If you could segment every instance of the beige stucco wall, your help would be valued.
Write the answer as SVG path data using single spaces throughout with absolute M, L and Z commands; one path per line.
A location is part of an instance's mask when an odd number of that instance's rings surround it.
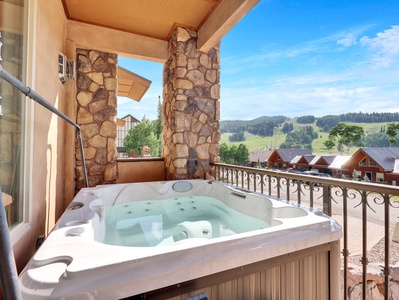
M 141 182 L 156 181 L 160 181 L 164 180 L 164 161 L 162 158 L 136 159 L 129 158 L 125 159 L 118 159 L 118 177 L 115 183 L 126 183 Z
M 30 228 L 14 245 L 14 252 L 19 271 L 23 267 L 36 251 L 36 240 L 38 236 L 48 233 L 64 210 L 64 188 L 71 178 L 65 178 L 65 161 L 64 161 L 66 145 L 64 130 L 66 126 L 71 126 L 35 102 L 33 118 L 31 125 L 33 129 L 32 152 L 33 156 L 31 161 L 32 175 L 32 184 L 30 194 Z M 29 30 L 31 34 L 31 46 L 34 50 L 28 53 L 28 84 L 40 95 L 64 113 L 67 107 L 67 100 L 65 96 L 74 83 L 70 82 L 63 86 L 58 78 L 58 52 L 66 53 L 66 19 L 61 1 L 45 0 L 39 0 L 30 2 L 32 12 L 29 16 Z

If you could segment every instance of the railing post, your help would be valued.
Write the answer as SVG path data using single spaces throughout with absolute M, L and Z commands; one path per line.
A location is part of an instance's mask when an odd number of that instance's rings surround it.
M 329 216 L 333 215 L 332 214 L 332 210 L 331 191 L 331 186 L 324 184 L 323 185 L 323 213 Z
M 298 193 L 297 197 L 298 201 L 298 204 L 301 204 L 302 198 L 301 194 L 302 192 L 302 182 L 299 180 L 297 180 L 296 183 L 298 187 Z
M 272 195 L 272 191 L 271 193 L 272 189 L 272 185 L 271 181 L 272 179 L 271 175 L 267 175 L 268 179 L 268 189 L 269 193 L 267 194 Z
M 385 225 L 384 223 L 385 229 L 385 256 L 383 272 L 384 274 L 384 295 L 385 299 L 389 299 L 389 293 L 390 273 L 390 269 L 389 265 L 390 261 L 390 198 L 388 194 L 384 194 L 384 205 L 385 219 L 384 217 Z
M 261 192 L 263 195 L 264 191 L 264 175 L 262 174 L 260 174 L 260 182 Z
M 281 198 L 280 190 L 281 186 L 280 179 L 281 181 L 281 177 L 276 177 L 277 183 L 277 187 L 276 185 L 277 189 L 277 197 L 280 198 Z
M 367 252 L 367 219 L 367 194 L 366 190 L 361 192 L 362 204 L 362 257 L 361 261 L 362 265 L 362 299 L 365 300 L 367 299 L 367 268 L 369 261 L 368 263 Z
M 344 263 L 344 277 L 343 275 L 344 283 L 344 300 L 348 300 L 348 260 L 349 254 L 348 245 L 348 211 L 347 207 L 348 193 L 347 187 L 342 189 L 343 203 L 343 248 L 342 252 Z

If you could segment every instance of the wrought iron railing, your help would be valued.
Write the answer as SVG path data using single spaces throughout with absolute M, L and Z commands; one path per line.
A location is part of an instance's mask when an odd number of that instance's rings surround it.
M 213 164 L 216 180 L 224 182 L 242 188 L 299 203 L 309 207 L 320 209 L 329 216 L 342 215 L 341 225 L 343 230 L 342 249 L 342 256 L 344 280 L 344 291 L 343 299 L 348 299 L 348 259 L 350 255 L 348 237 L 350 223 L 349 219 L 354 216 L 361 219 L 362 233 L 361 244 L 361 260 L 363 276 L 362 293 L 364 299 L 366 299 L 367 284 L 367 267 L 369 263 L 367 250 L 368 240 L 368 225 L 371 221 L 384 226 L 384 246 L 385 250 L 383 254 L 384 264 L 382 271 L 384 275 L 384 293 L 385 299 L 389 299 L 390 289 L 390 237 L 391 231 L 399 217 L 399 187 L 376 183 L 313 176 L 274 170 L 270 170 L 215 163 Z

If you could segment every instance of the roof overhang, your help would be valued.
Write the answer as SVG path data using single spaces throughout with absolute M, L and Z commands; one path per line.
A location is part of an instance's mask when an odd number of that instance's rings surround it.
M 139 102 L 150 86 L 151 85 L 151 81 L 143 77 L 139 76 L 139 75 L 119 66 L 118 67 L 118 96 L 128 97 L 129 98 L 135 100 Z
M 113 53 L 127 57 L 139 58 L 153 61 L 164 62 L 168 59 L 168 41 L 175 28 L 179 26 L 198 31 L 198 50 L 207 52 L 220 41 L 222 37 L 261 0 L 156 0 L 140 1 L 110 0 L 87 0 L 83 1 L 69 0 L 61 0 L 68 20 L 68 38 L 75 43 L 77 47 L 81 47 Z

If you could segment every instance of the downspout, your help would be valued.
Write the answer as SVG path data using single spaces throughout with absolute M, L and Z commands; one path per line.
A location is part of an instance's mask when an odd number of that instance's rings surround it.
M 78 137 L 79 135 L 79 140 L 81 155 L 83 169 L 85 182 L 87 187 L 89 187 L 88 180 L 87 171 L 84 152 L 83 145 L 81 130 L 80 126 L 48 102 L 42 97 L 30 88 L 24 84 L 7 71 L 0 65 L 0 77 L 8 82 L 15 87 L 24 94 L 41 105 L 72 125 L 77 129 Z

